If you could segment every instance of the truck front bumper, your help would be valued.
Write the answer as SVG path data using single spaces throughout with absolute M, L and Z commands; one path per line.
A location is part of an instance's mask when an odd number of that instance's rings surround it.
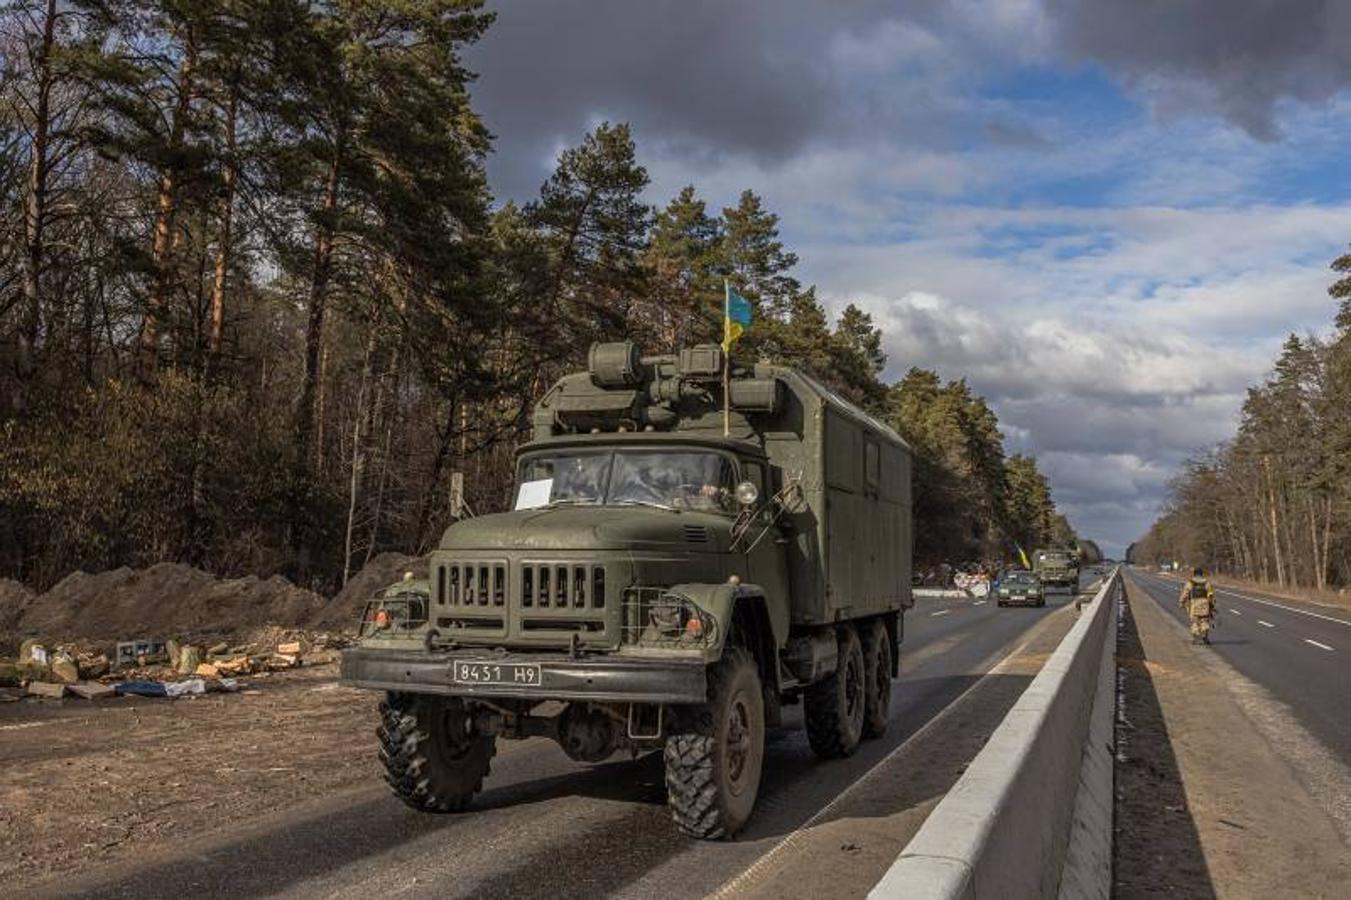
M 566 654 L 524 653 L 495 654 L 481 650 L 461 650 L 445 652 L 360 647 L 343 650 L 341 662 L 341 683 L 360 688 L 387 691 L 518 699 L 673 704 L 703 704 L 707 691 L 705 668 L 703 661 L 643 657 L 593 656 L 575 658 Z M 452 668 L 456 661 L 504 664 L 527 664 L 540 666 L 540 684 L 534 685 L 456 683 Z

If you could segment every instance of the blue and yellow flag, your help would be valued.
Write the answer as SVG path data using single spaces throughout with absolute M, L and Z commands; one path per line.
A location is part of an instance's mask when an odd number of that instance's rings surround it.
M 752 319 L 752 308 L 750 302 L 730 288 L 730 283 L 725 280 L 724 338 L 721 345 L 725 352 L 730 353 L 731 347 L 750 326 Z

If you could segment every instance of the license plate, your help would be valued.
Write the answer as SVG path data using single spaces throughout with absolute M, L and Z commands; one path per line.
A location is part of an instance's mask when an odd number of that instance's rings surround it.
M 540 665 L 473 661 L 455 661 L 452 668 L 452 680 L 459 684 L 497 685 L 534 687 L 540 685 L 542 681 Z

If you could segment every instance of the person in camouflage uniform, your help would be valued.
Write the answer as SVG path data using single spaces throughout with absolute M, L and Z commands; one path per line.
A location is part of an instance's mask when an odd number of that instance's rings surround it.
M 1189 615 L 1192 643 L 1209 643 L 1209 633 L 1215 622 L 1216 607 L 1214 590 L 1201 568 L 1197 567 L 1193 571 L 1191 579 L 1183 586 L 1179 602 Z

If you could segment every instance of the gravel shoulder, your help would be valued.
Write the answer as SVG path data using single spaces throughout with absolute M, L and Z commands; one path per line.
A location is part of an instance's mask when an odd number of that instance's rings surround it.
M 60 874 L 63 879 L 107 863 L 190 841 L 201 835 L 243 827 L 259 817 L 316 796 L 375 783 L 379 778 L 371 748 L 377 715 L 369 694 L 338 685 L 336 662 L 273 675 L 242 692 L 173 700 L 128 698 L 11 703 L 0 705 L 0 834 L 0 883 L 16 897 L 26 885 Z

